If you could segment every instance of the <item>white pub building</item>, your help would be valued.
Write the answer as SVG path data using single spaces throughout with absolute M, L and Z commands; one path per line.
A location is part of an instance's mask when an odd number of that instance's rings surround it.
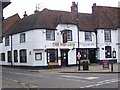
M 0 44 L 0 64 L 3 65 L 25 66 L 40 66 L 44 67 L 51 65 L 65 66 L 72 65 L 76 65 L 77 63 L 77 58 L 78 52 L 80 55 L 80 60 L 89 60 L 91 64 L 92 63 L 98 63 L 104 60 L 115 61 L 113 62 L 119 63 L 120 61 L 120 38 L 117 37 L 120 36 L 120 24 L 117 22 L 119 21 L 118 16 L 119 15 L 118 11 L 120 11 L 120 8 L 116 7 L 112 7 L 96 6 L 96 4 L 93 5 L 91 14 L 85 13 L 76 13 L 75 9 L 76 5 L 73 1 L 71 8 L 71 12 L 63 11 L 52 10 L 44 9 L 41 11 L 36 10 L 34 14 L 27 16 L 26 11 L 24 16 L 25 17 L 21 19 L 18 14 L 16 14 L 4 20 L 3 24 L 3 30 L 4 28 L 3 35 L 3 43 Z M 78 30 L 79 32 L 79 49 L 78 46 Z M 78 17 L 78 21 L 77 23 L 77 19 Z

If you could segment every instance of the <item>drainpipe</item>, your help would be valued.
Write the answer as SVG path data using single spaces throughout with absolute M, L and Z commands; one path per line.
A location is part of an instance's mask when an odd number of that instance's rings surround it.
M 96 50 L 98 54 L 98 46 L 97 43 L 98 45 L 97 34 L 97 30 L 95 31 L 96 37 L 96 48 L 97 50 Z M 95 52 L 95 54 L 96 54 L 96 53 Z M 97 60 L 97 57 L 96 58 Z
M 11 67 L 13 67 L 12 56 L 12 50 L 13 52 L 12 48 L 13 50 L 12 41 L 12 33 L 11 35 Z

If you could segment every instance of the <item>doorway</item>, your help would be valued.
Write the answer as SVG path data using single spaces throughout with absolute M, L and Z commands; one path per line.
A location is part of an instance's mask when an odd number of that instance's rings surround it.
M 61 51 L 61 66 L 66 67 L 64 66 L 68 66 L 68 53 L 69 49 L 63 49 L 59 50 Z
M 95 49 L 90 49 L 89 51 L 88 58 L 90 61 L 90 63 L 96 63 L 96 54 Z

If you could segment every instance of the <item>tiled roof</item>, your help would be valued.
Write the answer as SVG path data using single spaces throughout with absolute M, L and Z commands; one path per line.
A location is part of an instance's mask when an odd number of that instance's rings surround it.
M 44 9 L 44 10 L 35 14 L 30 15 L 25 17 L 20 20 L 18 17 L 18 15 L 16 16 L 18 22 L 12 26 L 10 25 L 12 23 L 8 22 L 9 24 L 6 24 L 9 26 L 5 27 L 8 29 L 6 30 L 10 29 L 8 28 L 7 27 L 11 26 L 13 28 L 9 28 L 12 30 L 9 30 L 10 31 L 9 34 L 13 34 L 23 32 L 28 30 L 39 29 L 56 29 L 57 25 L 60 24 L 73 24 L 77 25 L 77 20 L 75 16 L 77 16 L 72 12 L 60 11 Z M 103 29 L 117 29 L 115 28 L 120 27 L 120 23 L 117 22 L 120 21 L 118 17 L 119 17 L 120 13 L 118 16 L 118 9 L 120 12 L 120 8 L 99 6 L 93 6 L 92 9 L 93 10 L 92 14 L 84 13 L 78 13 L 78 17 L 79 21 L 78 22 L 79 30 L 90 31 L 94 31 L 94 30 L 102 28 Z M 11 22 L 13 23 L 12 19 Z M 14 17 L 15 19 L 15 16 L 13 16 Z
M 111 7 L 99 6 L 93 6 L 93 13 L 92 13 L 94 18 L 94 22 L 95 28 L 94 26 L 95 29 L 98 28 L 108 29 L 106 28 L 111 29 L 116 29 L 118 26 L 118 18 L 119 20 L 118 16 L 119 18 L 118 14 L 118 10 L 120 10 L 120 8 L 115 7 Z
M 12 29 L 13 26 L 17 24 L 16 23 L 20 20 L 20 18 L 18 14 L 14 14 L 16 15 L 11 16 L 6 19 L 3 20 L 3 34 L 4 36 L 9 34 Z
M 16 24 L 11 33 L 14 34 L 12 33 L 16 33 L 23 32 L 29 30 L 42 28 L 43 29 L 54 29 L 58 26 L 57 25 L 61 23 L 66 24 L 76 24 L 77 22 L 75 16 L 70 12 L 62 11 L 58 11 L 45 9 L 42 11 L 37 13 L 26 17 L 20 20 L 19 23 Z M 79 26 L 80 30 L 92 30 L 94 29 L 92 20 L 92 16 L 91 14 L 79 13 Z
M 79 29 L 85 31 L 94 31 L 94 27 L 93 18 L 92 14 L 83 13 L 79 13 L 78 17 L 79 21 Z

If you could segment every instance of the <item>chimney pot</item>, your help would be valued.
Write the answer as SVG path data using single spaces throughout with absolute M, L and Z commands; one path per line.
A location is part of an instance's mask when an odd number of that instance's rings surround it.
M 93 3 L 93 6 L 96 6 L 96 3 Z
M 75 4 L 74 0 L 72 3 L 72 6 L 76 5 Z
M 28 16 L 25 10 L 23 17 L 24 15 L 24 17 Z

